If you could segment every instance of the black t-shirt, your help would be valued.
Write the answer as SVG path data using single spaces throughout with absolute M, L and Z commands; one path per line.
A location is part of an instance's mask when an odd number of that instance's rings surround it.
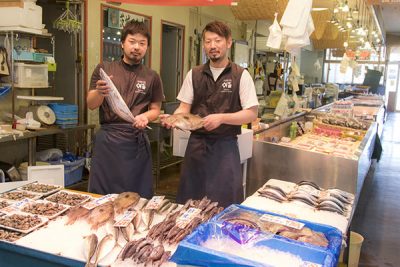
M 130 65 L 120 60 L 121 61 L 105 62 L 97 65 L 92 75 L 90 85 L 90 90 L 96 89 L 96 82 L 101 79 L 99 69 L 102 68 L 109 76 L 113 75 L 112 80 L 131 112 L 135 116 L 147 111 L 149 108 L 149 104 L 155 102 L 162 102 L 164 99 L 163 88 L 160 76 L 154 71 L 142 64 L 134 65 Z M 126 122 L 112 111 L 106 100 L 105 99 L 99 109 L 100 122 L 101 124 L 106 123 Z

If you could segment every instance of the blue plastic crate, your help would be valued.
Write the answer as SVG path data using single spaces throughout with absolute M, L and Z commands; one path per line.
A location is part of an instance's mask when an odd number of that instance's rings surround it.
M 47 105 L 56 113 L 60 113 L 58 114 L 65 113 L 78 113 L 78 106 L 76 105 L 71 104 L 57 103 L 51 103 Z
M 85 158 L 83 157 L 78 157 L 78 159 L 74 161 L 67 161 L 63 160 L 55 161 L 49 161 L 50 164 L 55 165 L 60 165 L 60 164 L 64 165 L 64 185 L 67 186 L 71 185 L 78 182 L 82 180 L 83 169 L 85 164 Z
M 224 238 L 235 233 L 228 230 L 233 225 L 223 219 L 231 215 L 236 216 L 235 212 L 241 211 L 252 221 L 265 214 L 288 219 L 302 223 L 311 230 L 323 233 L 329 242 L 328 247 L 318 246 L 302 242 L 266 232 L 258 229 L 248 228 L 245 232 L 244 237 L 254 240 L 254 245 L 273 249 L 299 256 L 303 261 L 316 264 L 326 267 L 336 267 L 342 243 L 342 236 L 340 231 L 333 227 L 328 226 L 295 219 L 273 213 L 261 211 L 238 205 L 232 205 L 219 214 L 218 214 L 207 223 L 201 225 L 191 234 L 181 241 L 171 260 L 179 264 L 188 264 L 206 266 L 233 266 L 237 265 L 244 266 L 268 266 L 268 262 L 263 263 L 257 262 L 228 253 L 218 251 L 207 248 L 201 245 L 209 238 Z

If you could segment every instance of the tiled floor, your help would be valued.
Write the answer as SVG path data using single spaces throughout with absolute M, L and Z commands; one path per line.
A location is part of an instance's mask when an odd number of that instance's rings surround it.
M 353 219 L 352 230 L 361 234 L 365 239 L 362 248 L 359 267 L 396 267 L 400 266 L 400 205 L 399 201 L 400 195 L 400 113 L 390 113 L 386 122 L 382 138 L 383 152 L 380 162 L 373 164 L 369 173 L 366 179 L 356 212 Z M 159 186 L 155 193 L 164 194 L 173 199 L 176 192 L 179 180 L 179 165 L 175 165 L 161 171 Z M 87 180 L 80 183 L 70 188 L 85 191 L 87 188 Z
M 384 126 L 384 130 L 382 138 L 383 152 L 381 160 L 372 166 L 370 173 L 366 180 L 353 221 L 352 230 L 361 234 L 365 239 L 362 248 L 359 267 L 395 267 L 400 266 L 400 202 L 399 204 L 400 191 L 400 113 L 390 113 Z

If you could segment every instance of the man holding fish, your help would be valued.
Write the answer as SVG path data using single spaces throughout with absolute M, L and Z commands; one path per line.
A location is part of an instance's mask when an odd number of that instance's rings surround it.
M 199 199 L 205 196 L 209 197 L 212 201 L 218 201 L 221 206 L 227 206 L 233 203 L 239 203 L 243 201 L 242 175 L 237 139 L 237 135 L 241 133 L 241 125 L 256 120 L 258 112 L 258 102 L 253 81 L 249 73 L 228 59 L 228 51 L 232 44 L 231 31 L 227 25 L 217 20 L 206 25 L 202 33 L 204 49 L 209 59 L 207 63 L 196 67 L 189 71 L 182 85 L 178 98 L 180 105 L 171 117 L 182 116 L 180 120 L 171 120 L 168 115 L 161 115 L 162 124 L 166 127 L 181 127 L 178 125 L 193 125 L 189 123 L 179 123 L 183 120 L 190 120 L 188 113 L 202 117 L 202 123 L 199 127 L 191 128 L 192 132 L 186 150 L 181 176 L 177 199 L 178 203 L 184 203 L 188 198 Z
M 89 182 L 89 191 L 97 194 L 119 193 L 127 191 L 138 192 L 142 197 L 151 198 L 153 194 L 153 185 L 151 151 L 148 137 L 144 130 L 150 121 L 156 120 L 160 112 L 161 103 L 164 99 L 162 84 L 159 75 L 154 71 L 143 65 L 142 61 L 150 44 L 150 33 L 145 23 L 132 20 L 126 24 L 122 31 L 121 38 L 121 47 L 123 51 L 122 59 L 112 62 L 105 62 L 98 65 L 93 72 L 91 79 L 90 87 L 87 97 L 87 104 L 90 109 L 99 108 L 99 114 L 101 127 L 96 136 Z M 118 90 L 117 95 L 119 99 L 113 98 L 116 92 L 112 90 Z

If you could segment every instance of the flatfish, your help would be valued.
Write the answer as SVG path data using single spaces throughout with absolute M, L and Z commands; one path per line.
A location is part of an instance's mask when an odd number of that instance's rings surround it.
M 91 211 L 87 219 L 87 221 L 92 227 L 90 228 L 94 229 L 97 229 L 108 221 L 114 217 L 114 207 L 112 202 L 108 202 L 106 203 L 101 205 L 97 207 L 92 210 Z
M 122 192 L 124 193 L 120 193 L 114 201 L 114 206 L 116 214 L 117 213 L 121 213 L 123 210 L 135 205 L 139 202 L 140 198 L 139 194 L 138 194 L 134 192 Z

